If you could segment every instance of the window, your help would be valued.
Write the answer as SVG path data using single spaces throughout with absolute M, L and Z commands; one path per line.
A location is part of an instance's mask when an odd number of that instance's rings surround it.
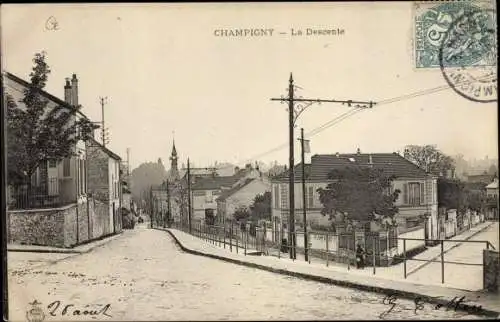
M 314 206 L 314 187 L 308 187 L 308 197 L 307 202 L 308 208 L 313 208 Z
M 279 199 L 279 185 L 275 185 L 274 188 L 274 207 L 275 209 L 279 209 L 280 208 Z
M 68 157 L 63 160 L 63 176 L 65 177 L 69 177 L 70 175 L 70 158 Z
M 49 160 L 48 163 L 48 167 L 51 168 L 55 168 L 57 165 L 57 161 L 55 160 Z
M 212 191 L 206 191 L 206 193 L 205 198 L 207 203 L 209 203 L 213 202 L 213 198 Z
M 408 204 L 413 205 L 420 205 L 421 203 L 421 187 L 420 183 L 409 183 L 408 186 Z

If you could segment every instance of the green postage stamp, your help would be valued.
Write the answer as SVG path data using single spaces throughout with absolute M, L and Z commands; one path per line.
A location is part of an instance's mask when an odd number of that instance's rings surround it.
M 453 49 L 460 52 L 459 58 L 452 61 L 447 61 L 448 64 L 458 66 L 484 66 L 496 64 L 496 11 L 494 1 L 430 1 L 414 3 L 414 51 L 415 67 L 418 69 L 441 68 L 439 54 L 441 50 Z M 452 42 L 449 38 L 451 32 L 455 32 L 457 28 L 465 32 Z M 470 17 L 477 14 L 477 23 L 464 25 L 464 17 Z M 464 31 L 466 25 L 469 29 Z M 448 49 L 442 47 L 447 45 Z

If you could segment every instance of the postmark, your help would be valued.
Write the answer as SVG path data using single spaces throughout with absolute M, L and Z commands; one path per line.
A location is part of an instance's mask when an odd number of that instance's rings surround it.
M 440 68 L 439 59 L 439 53 L 442 43 L 446 36 L 450 27 L 458 18 L 471 13 L 493 8 L 491 2 L 473 1 L 447 1 L 445 2 L 426 2 L 422 3 L 418 2 L 414 4 L 414 51 L 415 67 L 418 69 L 436 69 Z M 490 64 L 492 62 L 481 60 L 484 56 L 476 52 L 462 61 L 468 66 L 482 66 Z
M 439 65 L 444 78 L 450 86 L 460 95 L 472 101 L 485 103 L 497 101 L 497 71 L 496 67 L 497 55 L 497 40 L 496 13 L 490 9 L 477 9 L 465 13 L 455 19 L 452 23 L 444 36 L 438 53 Z

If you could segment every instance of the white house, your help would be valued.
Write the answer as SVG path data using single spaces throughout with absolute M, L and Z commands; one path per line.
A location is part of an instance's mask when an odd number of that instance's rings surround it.
M 227 220 L 232 220 L 234 212 L 240 207 L 248 208 L 252 204 L 255 197 L 259 194 L 263 194 L 271 191 L 271 182 L 267 177 L 262 174 L 255 178 L 247 178 L 240 184 L 230 189 L 225 191 L 216 199 L 217 205 L 217 218 L 218 222 L 223 222 Z

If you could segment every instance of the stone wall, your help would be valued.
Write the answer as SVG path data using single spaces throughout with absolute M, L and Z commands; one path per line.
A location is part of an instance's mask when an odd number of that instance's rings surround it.
M 64 247 L 66 238 L 65 227 L 65 217 L 74 209 L 75 205 L 54 209 L 45 209 L 29 210 L 9 211 L 7 215 L 8 225 L 8 243 L 35 245 L 47 245 L 59 247 Z
M 100 200 L 105 201 L 109 200 L 110 196 L 109 183 L 109 168 L 108 161 L 109 157 L 98 147 L 90 145 L 87 147 L 88 151 L 87 158 L 88 156 L 87 169 L 87 181 L 88 189 L 92 196 Z
M 72 247 L 113 233 L 113 227 L 110 227 L 110 220 L 109 205 L 94 199 L 90 199 L 82 204 L 75 204 L 61 208 L 11 211 L 8 212 L 8 242 L 16 244 L 38 245 L 58 247 Z
M 500 256 L 498 251 L 488 250 L 484 249 L 483 252 L 483 288 L 489 292 L 495 293 L 499 293 L 500 289 Z

